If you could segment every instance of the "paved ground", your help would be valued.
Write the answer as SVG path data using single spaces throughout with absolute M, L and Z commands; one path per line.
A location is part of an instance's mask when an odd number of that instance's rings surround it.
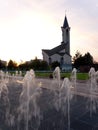
M 33 94 L 32 96 L 32 100 L 30 101 L 29 110 L 29 115 L 32 115 L 32 117 L 29 116 L 28 119 L 30 118 L 29 122 L 28 123 L 28 128 L 26 128 L 27 123 L 24 115 L 19 121 L 18 119 L 20 114 L 18 110 L 19 104 L 19 97 L 22 91 L 22 86 L 21 84 L 17 84 L 17 86 L 13 83 L 8 86 L 9 94 L 8 92 L 8 96 L 5 90 L 0 99 L 0 130 L 98 130 L 98 113 L 97 100 L 97 96 L 93 98 L 93 96 L 90 96 L 87 87 L 88 89 L 88 81 L 84 83 L 85 82 L 77 82 L 77 92 L 72 89 L 72 97 L 70 101 L 71 102 L 68 102 L 65 96 L 61 99 L 62 103 L 60 105 L 59 96 L 59 92 L 57 88 L 53 88 L 55 83 L 51 80 L 45 80 L 47 81 L 43 83 L 43 79 L 38 82 L 38 86 L 42 88 L 41 94 L 40 95 L 36 101 L 35 105 L 32 103 L 34 99 Z M 34 108 L 36 108 L 36 109 L 38 113 L 37 115 L 36 112 Z M 96 109 L 96 112 L 93 111 Z M 48 88 L 47 86 L 48 83 Z

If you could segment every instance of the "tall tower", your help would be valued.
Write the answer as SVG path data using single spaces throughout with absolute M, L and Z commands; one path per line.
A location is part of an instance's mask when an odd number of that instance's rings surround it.
M 66 44 L 66 49 L 65 50 L 70 56 L 70 29 L 66 15 L 65 16 L 65 17 L 63 25 L 61 28 L 62 32 L 62 40 L 61 44 Z

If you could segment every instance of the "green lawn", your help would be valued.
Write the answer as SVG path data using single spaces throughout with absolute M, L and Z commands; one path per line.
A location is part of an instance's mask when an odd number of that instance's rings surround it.
M 85 80 L 89 79 L 89 77 L 88 73 L 77 73 L 77 79 L 80 80 Z
M 36 77 L 43 78 L 52 78 L 53 76 L 52 77 L 53 72 L 41 72 L 35 71 L 35 73 Z M 88 73 L 77 73 L 77 79 L 80 80 L 87 80 L 89 78 Z M 61 74 L 60 74 L 62 79 L 66 77 L 70 78 L 71 77 L 71 73 L 65 72 L 61 72 Z M 27 71 L 23 71 L 22 74 L 24 76 L 26 72 Z M 15 71 L 11 72 L 13 71 L 9 72 L 12 74 L 14 73 L 15 75 Z
M 52 76 L 52 72 L 35 72 L 36 77 L 44 78 L 48 78 Z M 80 80 L 87 80 L 89 78 L 88 73 L 77 73 L 77 79 Z M 63 73 L 65 72 L 61 73 L 61 78 L 65 78 L 66 77 L 70 78 L 71 74 L 72 73 Z

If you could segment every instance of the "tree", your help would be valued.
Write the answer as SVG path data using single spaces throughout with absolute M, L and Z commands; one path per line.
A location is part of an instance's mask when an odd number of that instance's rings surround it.
M 41 64 L 40 69 L 43 70 L 49 70 L 49 66 L 47 62 L 45 61 L 41 61 L 40 66 Z
M 55 61 L 50 64 L 52 65 L 50 65 L 52 70 L 54 70 L 58 65 L 60 68 L 60 63 L 57 61 Z
M 31 60 L 27 62 L 22 63 L 17 67 L 21 70 L 31 70 L 29 69 L 38 70 L 49 70 L 49 66 L 47 62 L 36 58 L 33 60 Z
M 39 59 L 35 58 L 30 65 L 34 70 L 40 70 L 40 68 L 41 64 Z
M 93 58 L 89 52 L 87 52 L 84 56 L 85 61 L 85 65 L 91 65 L 89 66 L 93 65 Z
M 75 56 L 73 58 L 73 64 L 77 59 L 82 57 L 82 55 L 77 49 Z
M 19 64 L 19 67 L 18 65 L 19 70 L 29 70 L 30 68 L 29 64 L 26 62 Z
M 17 63 L 15 61 L 9 60 L 8 65 L 7 66 L 8 70 L 16 70 L 17 68 Z
M 80 56 L 77 57 L 79 58 L 75 58 L 74 63 L 74 67 L 78 69 L 82 66 L 82 71 L 84 66 L 84 70 L 88 71 L 88 70 L 93 64 L 93 58 L 89 52 L 87 52 L 84 56 L 80 55 Z

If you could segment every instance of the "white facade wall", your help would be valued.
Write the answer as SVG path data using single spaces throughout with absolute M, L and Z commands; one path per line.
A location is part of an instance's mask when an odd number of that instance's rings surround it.
M 43 60 L 47 62 L 49 65 L 49 57 L 44 51 L 42 52 L 43 56 Z
M 64 63 L 69 64 L 71 64 L 71 57 L 69 55 L 65 54 L 63 58 L 64 58 Z
M 55 61 L 61 62 L 61 58 L 63 57 L 63 61 L 64 59 L 63 63 L 66 64 L 71 64 L 71 57 L 70 56 L 66 54 L 64 56 L 58 55 L 60 54 L 55 54 L 51 56 L 50 55 L 51 61 L 51 63 Z M 49 65 L 49 57 L 45 52 L 41 52 L 43 53 L 43 60 L 45 60 Z
M 56 61 L 60 62 L 60 60 L 61 56 L 57 54 L 55 54 L 51 56 L 51 58 L 52 62 Z
M 71 64 L 71 57 L 70 56 L 66 54 L 64 56 L 57 55 L 59 54 L 55 54 L 51 56 L 51 58 L 52 62 L 56 61 L 61 62 L 61 58 L 63 57 L 64 63 L 65 64 Z

